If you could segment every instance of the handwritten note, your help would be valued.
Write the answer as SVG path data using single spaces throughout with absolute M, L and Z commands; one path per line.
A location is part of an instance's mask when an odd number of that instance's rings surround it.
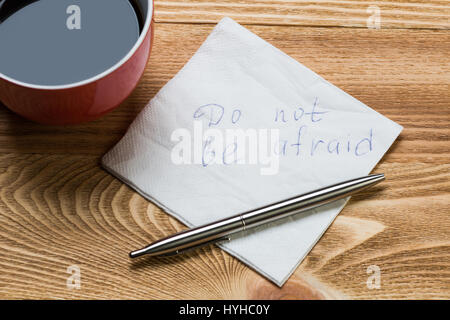
M 132 124 L 124 137 L 102 160 L 106 169 L 188 226 L 196 226 L 252 209 L 344 180 L 368 174 L 387 150 L 401 131 L 401 127 L 328 82 L 307 68 L 230 19 L 225 17 L 216 27 L 197 52 L 176 76 L 164 86 Z M 326 206 L 288 218 L 282 221 L 236 235 L 230 242 L 219 246 L 277 284 L 282 285 L 323 234 L 345 204 L 345 199 Z
M 279 140 L 274 147 L 274 156 L 290 156 L 294 155 L 298 157 L 302 155 L 313 157 L 314 156 L 334 155 L 338 156 L 351 155 L 357 157 L 366 155 L 373 150 L 373 129 L 369 126 L 366 134 L 355 138 L 351 133 L 350 127 L 346 135 L 341 132 L 337 132 L 337 135 L 322 139 L 320 130 L 321 122 L 325 117 L 325 127 L 326 125 L 329 111 L 320 111 L 318 106 L 320 98 L 316 97 L 311 107 L 311 112 L 305 111 L 306 108 L 299 106 L 286 110 L 282 108 L 274 108 L 273 115 L 273 119 L 274 123 L 279 123 L 281 128 L 284 129 L 294 126 L 298 128 L 295 134 Z M 206 127 L 238 126 L 243 114 L 241 109 L 235 108 L 228 110 L 223 106 L 215 103 L 210 103 L 199 107 L 193 114 L 193 119 L 197 119 L 206 118 Z M 237 155 L 243 146 L 234 141 L 226 145 L 222 149 L 216 150 L 211 150 L 208 141 L 201 137 L 202 151 L 202 164 L 205 168 L 209 163 L 207 159 L 209 155 L 219 152 L 222 154 L 222 164 L 226 165 L 239 163 Z M 223 119 L 227 111 L 229 111 L 229 119 Z M 252 135 L 251 130 L 250 133 L 243 133 L 244 136 Z M 228 158 L 234 158 L 233 161 L 225 160 Z M 245 146 L 248 141 L 241 141 Z M 250 114 L 246 116 L 251 117 L 255 115 Z M 260 119 L 267 123 L 267 119 Z M 307 131 L 311 131 L 308 138 Z M 207 133 L 205 137 L 211 137 Z

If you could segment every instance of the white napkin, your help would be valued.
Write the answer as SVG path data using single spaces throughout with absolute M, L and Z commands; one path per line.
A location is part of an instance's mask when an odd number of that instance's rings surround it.
M 162 88 L 135 120 L 124 137 L 102 160 L 104 168 L 190 227 L 197 226 L 348 179 L 369 174 L 402 130 L 401 126 L 386 118 L 325 80 L 307 68 L 229 18 L 224 18 L 182 70 Z M 315 244 L 345 205 L 346 199 L 332 204 L 234 236 L 230 243 L 220 244 L 222 248 L 271 280 L 281 286 Z M 257 131 L 258 149 L 251 149 L 240 141 L 220 139 L 227 129 L 245 129 L 250 136 Z M 234 155 L 243 150 L 236 163 Z M 254 152 L 250 154 L 250 150 L 260 150 L 260 154 Z

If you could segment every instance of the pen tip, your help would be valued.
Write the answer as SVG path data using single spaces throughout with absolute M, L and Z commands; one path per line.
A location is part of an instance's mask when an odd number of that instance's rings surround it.
M 144 254 L 142 251 L 143 250 L 135 250 L 137 251 L 133 251 L 129 253 L 129 257 L 131 258 L 135 258 Z
M 154 245 L 150 245 L 140 249 L 136 250 L 129 253 L 129 257 L 131 258 L 135 258 L 140 256 L 147 255 L 153 256 L 154 255 L 158 255 L 159 251 Z

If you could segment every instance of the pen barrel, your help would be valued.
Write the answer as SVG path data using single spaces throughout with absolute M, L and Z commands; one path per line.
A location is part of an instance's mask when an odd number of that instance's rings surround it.
M 163 239 L 159 240 L 144 248 L 130 253 L 130 257 L 136 257 L 144 254 L 155 255 L 168 255 L 177 254 L 183 251 L 221 240 L 230 235 L 244 230 L 250 228 L 265 224 L 329 203 L 336 200 L 342 199 L 384 180 L 384 174 L 378 174 L 355 179 L 320 189 L 263 207 L 227 218 L 205 225 L 184 231 Z
M 215 242 L 233 233 L 239 232 L 243 230 L 243 224 L 240 216 L 233 216 L 233 217 L 224 219 L 205 225 L 187 230 L 170 237 L 170 241 L 172 245 L 177 246 L 179 252 L 180 250 L 189 249 L 211 242 Z
M 384 180 L 384 174 L 370 175 L 366 177 L 359 178 L 319 189 L 306 194 L 289 199 L 241 214 L 241 216 L 246 228 L 250 228 L 282 219 L 289 216 L 327 204 L 337 200 L 343 199 L 372 186 Z
M 183 231 L 176 234 L 159 240 L 142 249 L 130 253 L 130 257 L 136 257 L 144 254 L 153 255 L 172 255 L 201 246 L 205 245 L 209 243 L 214 243 L 226 238 L 226 236 L 243 230 L 243 223 L 240 216 L 236 216 L 224 219 L 205 225 Z

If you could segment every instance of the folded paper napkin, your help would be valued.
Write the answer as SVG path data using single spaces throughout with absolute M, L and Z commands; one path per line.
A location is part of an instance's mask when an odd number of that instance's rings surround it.
M 107 170 L 189 227 L 201 225 L 345 180 L 369 174 L 402 130 L 401 126 L 388 119 L 328 82 L 307 68 L 229 18 L 224 18 L 181 71 L 161 89 L 132 124 L 124 137 L 101 161 Z M 281 286 L 315 244 L 344 206 L 347 199 L 235 235 L 229 243 L 219 244 L 221 248 Z

